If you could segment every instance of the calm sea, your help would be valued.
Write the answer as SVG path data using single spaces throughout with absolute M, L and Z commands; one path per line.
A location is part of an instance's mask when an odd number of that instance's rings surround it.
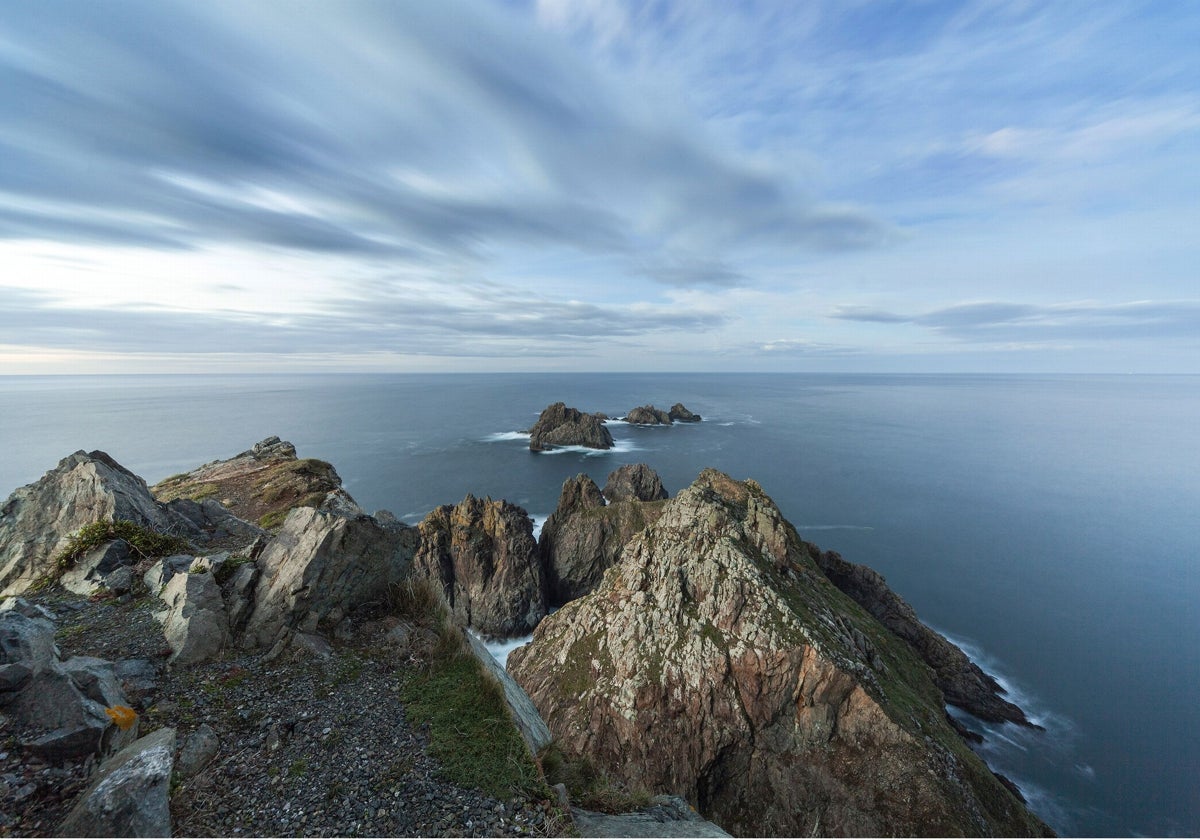
M 1061 833 L 1092 835 L 1200 835 L 1200 581 L 1200 377 L 721 375 L 378 375 L 0 378 L 0 494 L 34 480 L 74 449 L 102 449 L 151 482 L 209 460 L 231 456 L 272 433 L 294 442 L 302 455 L 333 461 L 353 496 L 368 510 L 385 508 L 412 523 L 437 504 L 457 502 L 468 492 L 510 499 L 540 518 L 553 511 L 563 478 L 585 471 L 600 483 L 620 463 L 647 462 L 674 493 L 708 466 L 758 480 L 807 539 L 880 570 L 926 621 L 969 648 L 1047 729 L 1042 734 L 1006 726 L 993 729 L 985 750 L 992 765 L 1018 782 L 1037 811 Z M 619 447 L 605 454 L 531 454 L 518 432 L 532 424 L 541 408 L 554 400 L 615 415 L 649 401 L 664 409 L 678 400 L 705 417 L 703 424 L 662 428 L 612 427 Z

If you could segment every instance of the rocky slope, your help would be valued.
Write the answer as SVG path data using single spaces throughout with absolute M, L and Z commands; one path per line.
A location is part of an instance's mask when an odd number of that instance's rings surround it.
M 267 527 L 278 527 L 290 509 L 302 506 L 319 507 L 350 516 L 364 513 L 344 489 L 335 468 L 327 462 L 311 458 L 299 459 L 294 445 L 273 436 L 257 443 L 252 448 L 229 459 L 213 461 L 187 473 L 171 476 L 152 487 L 153 495 L 163 503 L 182 498 L 199 502 L 214 499 L 239 518 Z
M 923 661 L 902 641 L 829 582 L 809 550 L 760 487 L 710 470 L 666 505 L 658 521 L 634 537 L 593 594 L 571 602 L 539 625 L 531 644 L 512 653 L 508 669 L 529 694 L 565 751 L 588 757 L 626 785 L 685 795 L 704 814 L 734 834 L 951 835 L 1039 835 L 1047 831 L 969 749 L 947 723 L 942 697 Z
M 556 510 L 544 524 L 539 540 L 539 551 L 546 574 L 548 596 L 551 604 L 558 606 L 590 592 L 598 585 L 605 571 L 617 562 L 632 536 L 658 519 L 666 494 L 657 475 L 643 464 L 619 468 L 610 475 L 603 496 L 591 477 L 581 474 L 564 482 Z
M 480 499 L 468 495 L 461 503 L 437 507 L 420 524 L 420 546 L 414 561 L 414 573 L 436 583 L 442 590 L 455 620 L 488 636 L 507 637 L 529 633 L 546 613 L 544 572 L 532 534 L 532 521 L 524 509 L 502 500 Z
M 598 449 L 611 449 L 614 444 L 611 434 L 599 417 L 593 414 L 586 414 L 559 401 L 543 410 L 538 420 L 530 430 L 530 450 L 535 451 L 544 451 L 560 446 L 580 446 Z

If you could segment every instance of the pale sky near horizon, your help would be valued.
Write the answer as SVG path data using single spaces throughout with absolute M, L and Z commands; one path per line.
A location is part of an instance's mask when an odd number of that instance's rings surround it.
M 16 0 L 0 8 L 0 373 L 605 370 L 1200 372 L 1200 3 L 1173 2 L 783 0 L 745 3 L 599 0 L 440 0 L 436 2 L 84 2 Z

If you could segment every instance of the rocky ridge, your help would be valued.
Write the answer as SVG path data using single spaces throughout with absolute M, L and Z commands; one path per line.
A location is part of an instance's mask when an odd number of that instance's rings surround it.
M 967 747 L 947 722 L 940 693 L 915 653 L 829 582 L 805 545 L 759 486 L 708 470 L 666 506 L 657 522 L 633 538 L 593 594 L 574 600 L 539 625 L 531 644 L 512 652 L 508 670 L 529 694 L 565 752 L 588 757 L 628 786 L 679 792 L 732 834 L 808 834 L 1039 835 L 1047 831 Z

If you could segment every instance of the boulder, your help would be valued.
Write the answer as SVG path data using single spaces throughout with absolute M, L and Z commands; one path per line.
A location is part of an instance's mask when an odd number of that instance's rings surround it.
M 635 469 L 623 467 L 611 474 L 606 490 L 614 486 L 618 500 L 607 504 L 591 477 L 581 474 L 564 481 L 557 508 L 544 524 L 539 540 L 539 549 L 547 581 L 547 594 L 551 605 L 560 605 L 590 592 L 598 585 L 605 572 L 619 560 L 623 549 L 632 537 L 657 519 L 663 505 L 662 501 L 642 502 L 633 497 L 640 491 L 644 495 L 656 495 L 651 488 L 656 483 L 661 490 L 657 475 L 647 468 L 648 476 Z M 625 481 L 633 472 L 640 477 L 635 481 Z
M 533 700 L 564 752 L 587 758 L 626 787 L 681 794 L 705 816 L 735 835 L 1041 835 L 1049 832 L 984 765 L 947 723 L 941 693 L 913 650 L 829 582 L 794 529 L 759 486 L 706 469 L 692 485 L 666 504 L 658 521 L 633 538 L 594 592 L 569 603 L 538 625 L 532 642 L 509 655 L 508 670 Z
M 298 459 L 295 446 L 272 435 L 232 458 L 209 462 L 187 473 L 171 476 L 152 487 L 156 499 L 176 505 L 195 516 L 210 514 L 210 508 L 218 502 L 237 518 L 273 528 L 281 524 L 287 512 L 295 507 L 306 506 L 321 508 L 346 516 L 360 516 L 364 512 L 342 487 L 341 480 L 331 463 L 315 459 Z M 252 539 L 254 534 L 237 534 Z
M 962 709 L 982 720 L 992 722 L 1010 722 L 1032 726 L 1022 709 L 1000 696 L 1005 692 L 995 679 L 981 670 L 963 651 L 940 634 L 921 623 L 910 605 L 890 589 L 882 575 L 866 566 L 845 561 L 838 553 L 811 551 L 819 566 L 834 584 L 896 635 L 907 642 L 934 671 L 936 683 L 942 691 L 947 703 Z
M 167 608 L 156 615 L 163 626 L 164 635 L 172 653 L 168 661 L 181 666 L 195 664 L 216 658 L 230 641 L 229 625 L 221 590 L 210 572 L 197 572 L 175 574 L 159 594 Z
M 626 500 L 653 501 L 667 499 L 668 495 L 657 473 L 645 463 L 620 466 L 608 476 L 603 492 L 604 497 L 610 502 Z
M 535 451 L 544 451 L 560 446 L 579 446 L 597 449 L 611 449 L 614 444 L 611 434 L 601 419 L 592 414 L 586 414 L 559 402 L 546 407 L 530 431 L 530 450 Z
M 714 824 L 705 820 L 683 799 L 677 796 L 656 796 L 647 807 L 633 813 L 611 814 L 590 811 L 579 808 L 571 808 L 571 813 L 580 837 L 622 838 L 653 837 L 720 838 L 731 836 Z
M 202 725 L 186 739 L 178 756 L 177 767 L 180 776 L 185 779 L 190 778 L 200 772 L 218 753 L 220 749 L 220 741 L 214 729 L 206 723 Z
M 681 403 L 675 403 L 668 412 L 670 419 L 676 422 L 701 422 L 701 416 L 690 411 Z
M 101 545 L 77 559 L 73 566 L 61 575 L 59 582 L 65 589 L 79 595 L 90 596 L 105 584 L 106 577 L 118 569 L 132 565 L 137 562 L 128 543 L 123 539 L 115 539 Z
M 546 613 L 545 580 L 532 532 L 532 522 L 525 510 L 504 500 L 480 499 L 470 495 L 457 505 L 436 507 L 419 525 L 421 541 L 414 563 L 414 573 L 440 586 L 455 620 L 488 636 L 507 637 L 528 633 Z
M 170 781 L 174 763 L 175 729 L 163 728 L 130 744 L 103 764 L 92 782 L 57 829 L 57 836 L 80 837 L 168 837 L 172 835 L 169 805 Z
M 257 560 L 258 576 L 241 640 L 245 646 L 272 648 L 291 641 L 296 633 L 331 632 L 350 612 L 361 607 L 384 603 L 392 587 L 407 576 L 418 541 L 416 529 L 401 525 L 383 525 L 367 515 L 346 517 L 308 507 L 292 509 L 275 537 L 266 546 Z
M 627 423 L 639 425 L 671 425 L 673 421 L 667 412 L 662 411 L 651 405 L 646 405 L 629 410 L 625 418 Z

